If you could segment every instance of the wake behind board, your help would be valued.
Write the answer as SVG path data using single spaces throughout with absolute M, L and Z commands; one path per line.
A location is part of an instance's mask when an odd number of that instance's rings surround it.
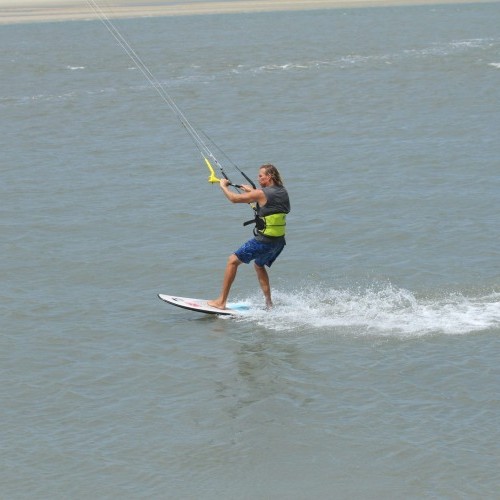
M 228 303 L 226 309 L 220 309 L 208 305 L 208 300 L 174 296 L 163 294 L 158 294 L 158 296 L 161 300 L 174 306 L 202 313 L 218 315 L 233 316 L 241 315 L 249 311 L 250 308 L 248 304 L 240 303 Z

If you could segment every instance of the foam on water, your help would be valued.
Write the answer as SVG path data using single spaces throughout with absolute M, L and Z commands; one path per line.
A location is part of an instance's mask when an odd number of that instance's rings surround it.
M 436 297 L 419 297 L 410 291 L 390 285 L 374 286 L 363 289 L 338 289 L 321 286 L 312 286 L 286 292 L 281 290 L 274 293 L 275 307 L 270 313 L 259 309 L 238 320 L 243 321 L 253 321 L 262 326 L 271 330 L 292 332 L 313 330 L 317 333 L 335 331 L 358 335 L 390 336 L 408 338 L 432 334 L 466 334 L 485 330 L 500 326 L 500 293 L 495 292 L 482 296 L 468 297 L 460 293 L 452 293 Z M 260 298 L 254 297 L 246 300 L 255 304 L 262 302 Z

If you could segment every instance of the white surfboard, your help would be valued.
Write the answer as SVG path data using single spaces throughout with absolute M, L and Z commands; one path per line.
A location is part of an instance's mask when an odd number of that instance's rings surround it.
M 228 316 L 232 315 L 235 316 L 244 314 L 250 310 L 250 305 L 243 303 L 228 303 L 226 309 L 220 309 L 208 305 L 207 301 L 209 300 L 174 296 L 163 294 L 158 294 L 158 297 L 163 301 L 175 306 L 189 310 L 207 314 L 223 315 Z

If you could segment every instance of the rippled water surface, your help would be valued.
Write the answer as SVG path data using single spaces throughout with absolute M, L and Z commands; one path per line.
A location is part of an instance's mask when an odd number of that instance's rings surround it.
M 252 178 L 261 162 L 274 162 L 282 172 L 292 200 L 287 247 L 271 271 L 276 308 L 266 313 L 252 266 L 241 266 L 231 297 L 256 305 L 251 313 L 236 319 L 207 317 L 168 306 L 157 299 L 157 292 L 208 298 L 217 295 L 226 257 L 251 235 L 240 223 L 252 217 L 249 207 L 229 204 L 217 187 L 206 182 L 208 171 L 185 129 L 99 21 L 0 26 L 1 274 L 1 382 L 3 452 L 0 461 L 0 490 L 6 498 L 467 498 L 497 498 L 499 488 L 500 388 L 499 143 L 500 62 L 499 3 L 486 4 L 157 18 L 116 21 L 116 26 L 191 121 L 215 141 Z M 235 183 L 243 180 L 229 162 L 225 168 Z

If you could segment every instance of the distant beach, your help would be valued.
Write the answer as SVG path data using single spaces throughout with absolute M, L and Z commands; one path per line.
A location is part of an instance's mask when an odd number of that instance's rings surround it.
M 366 7 L 373 6 L 439 4 L 450 3 L 473 3 L 468 0 L 320 0 L 230 0 L 222 1 L 188 0 L 181 2 L 176 1 L 120 0 L 105 4 L 97 0 L 96 4 L 104 10 L 107 16 L 114 18 L 124 18 L 213 14 L 280 11 Z M 73 20 L 93 19 L 95 16 L 88 4 L 82 0 L 0 0 L 0 24 Z M 474 3 L 486 3 L 490 0 L 476 0 Z

